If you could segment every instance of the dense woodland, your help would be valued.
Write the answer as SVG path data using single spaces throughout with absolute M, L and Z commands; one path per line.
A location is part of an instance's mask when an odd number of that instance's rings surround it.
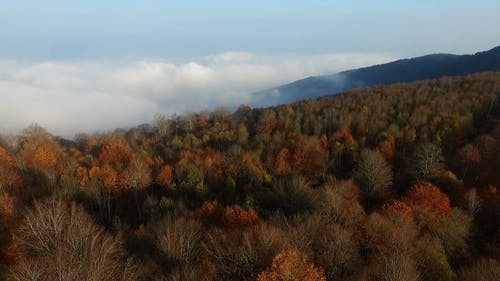
M 500 73 L 481 73 L 467 76 L 360 89 L 332 96 L 262 109 L 243 106 L 233 113 L 223 109 L 180 116 L 159 116 L 154 124 L 105 134 L 77 135 L 74 142 L 53 136 L 37 125 L 27 128 L 21 136 L 0 138 L 0 259 L 3 280 L 159 280 L 256 280 L 261 281 L 298 280 L 500 280 L 500 104 Z

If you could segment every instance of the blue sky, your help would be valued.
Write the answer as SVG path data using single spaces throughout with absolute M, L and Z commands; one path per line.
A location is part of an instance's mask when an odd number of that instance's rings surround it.
M 461 0 L 380 1 L 258 0 L 249 1 L 209 0 L 159 1 L 53 0 L 0 0 L 0 121 L 0 133 L 16 133 L 33 123 L 38 123 L 53 133 L 69 136 L 75 133 L 126 127 L 152 121 L 156 114 L 182 113 L 221 106 L 235 107 L 241 104 L 256 104 L 251 93 L 313 75 L 325 74 L 415 56 L 438 52 L 463 54 L 486 50 L 500 44 L 500 0 L 465 1 Z
M 116 57 L 167 57 L 173 59 L 214 54 L 237 50 L 266 54 L 283 53 L 379 52 L 406 55 L 418 55 L 433 52 L 467 53 L 486 49 L 500 43 L 500 0 L 463 1 L 459 0 L 429 1 L 321 1 L 317 0 L 299 1 L 295 0 L 281 1 L 229 1 L 215 0 L 154 1 L 150 0 L 134 1 L 98 1 L 12 0 L 0 2 L 0 57 L 51 59 L 105 58 Z

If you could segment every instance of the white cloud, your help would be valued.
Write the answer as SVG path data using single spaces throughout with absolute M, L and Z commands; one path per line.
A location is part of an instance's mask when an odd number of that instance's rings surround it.
M 241 62 L 248 61 L 257 57 L 253 54 L 248 52 L 242 52 L 234 51 L 232 52 L 228 52 L 208 57 L 209 61 L 213 63 L 228 63 Z
M 141 61 L 64 61 L 32 62 L 0 59 L 0 132 L 16 133 L 32 123 L 37 123 L 47 128 L 50 132 L 67 136 L 80 132 L 89 132 L 131 126 L 146 122 L 151 122 L 156 113 L 168 114 L 212 108 L 220 105 L 232 107 L 241 104 L 254 104 L 250 93 L 313 75 L 332 73 L 343 70 L 390 61 L 395 58 L 388 55 L 370 54 L 339 54 L 299 55 L 288 54 L 273 56 L 259 55 L 243 52 L 230 52 L 196 59 L 183 63 L 175 63 L 152 59 Z

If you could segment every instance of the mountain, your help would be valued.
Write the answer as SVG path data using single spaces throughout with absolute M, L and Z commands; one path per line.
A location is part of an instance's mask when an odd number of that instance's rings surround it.
M 445 76 L 454 76 L 465 75 L 478 72 L 500 70 L 500 45 L 490 50 L 470 55 L 434 54 L 408 59 L 403 59 L 388 63 L 351 70 L 329 75 L 313 76 L 284 85 L 254 93 L 258 105 L 265 106 L 273 105 L 291 102 L 303 99 L 313 98 L 348 90 L 355 88 L 371 86 L 381 84 L 385 85 L 400 82 L 408 82 L 427 79 L 433 79 Z

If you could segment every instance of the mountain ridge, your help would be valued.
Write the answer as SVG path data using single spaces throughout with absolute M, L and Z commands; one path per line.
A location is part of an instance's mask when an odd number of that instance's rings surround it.
M 409 82 L 421 80 L 440 78 L 446 76 L 460 76 L 479 72 L 500 70 L 500 45 L 489 50 L 470 54 L 460 55 L 445 53 L 430 54 L 418 57 L 402 59 L 383 64 L 374 65 L 356 69 L 348 70 L 332 74 L 307 77 L 290 83 L 253 93 L 259 106 L 268 106 L 291 102 L 299 100 L 319 97 L 353 89 L 355 88 L 372 86 L 380 84 L 386 85 L 401 82 Z

